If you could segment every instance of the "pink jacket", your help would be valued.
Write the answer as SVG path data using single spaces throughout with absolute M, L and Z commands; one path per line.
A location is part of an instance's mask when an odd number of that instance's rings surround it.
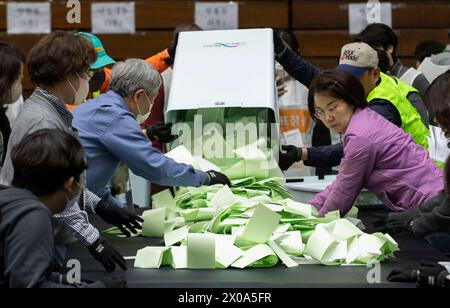
M 421 204 L 438 194 L 444 187 L 444 175 L 437 165 L 428 156 L 427 151 L 412 140 L 411 136 L 369 108 L 356 109 L 343 136 L 344 155 L 340 165 L 339 173 L 335 181 L 322 192 L 308 202 L 318 208 L 320 217 L 332 210 L 339 210 L 342 218 L 349 211 L 362 188 L 366 188 L 377 195 L 384 204 L 394 211 L 401 212 L 413 206 Z

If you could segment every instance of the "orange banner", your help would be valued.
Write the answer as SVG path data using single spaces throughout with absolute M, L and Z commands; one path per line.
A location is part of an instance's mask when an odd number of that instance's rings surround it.
M 308 109 L 280 109 L 280 127 L 281 133 L 297 128 L 299 129 L 301 133 L 305 134 L 308 130 L 310 126 L 311 118 Z

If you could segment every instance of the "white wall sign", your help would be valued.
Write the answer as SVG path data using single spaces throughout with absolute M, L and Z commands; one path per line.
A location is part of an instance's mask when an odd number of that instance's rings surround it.
M 91 8 L 91 16 L 92 32 L 99 34 L 103 33 L 108 34 L 135 33 L 136 29 L 135 24 L 135 2 L 108 2 L 104 3 L 100 2 L 98 3 L 92 3 Z
M 7 34 L 34 34 L 51 33 L 51 13 L 50 2 L 36 2 L 32 3 L 28 2 L 26 3 L 20 2 L 7 2 Z
M 195 23 L 200 26 L 204 30 L 219 30 L 234 29 L 238 29 L 238 3 L 234 2 L 195 2 Z
M 366 3 L 353 3 L 349 4 L 348 13 L 349 11 L 349 34 L 357 34 L 363 30 L 368 24 L 375 23 L 383 23 L 391 27 L 392 27 L 392 6 L 390 2 L 381 3 L 377 0 L 370 0 Z

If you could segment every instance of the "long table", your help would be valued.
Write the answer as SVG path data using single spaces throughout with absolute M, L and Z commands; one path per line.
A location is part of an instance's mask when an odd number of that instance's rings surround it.
M 77 244 L 69 247 L 69 258 L 75 258 L 81 262 L 82 274 L 87 277 L 97 279 L 109 275 L 123 275 L 127 277 L 129 287 L 200 288 L 255 288 L 328 287 L 415 287 L 414 283 L 391 283 L 386 281 L 386 277 L 393 268 L 408 266 L 417 266 L 421 260 L 438 261 L 448 261 L 448 258 L 435 248 L 422 240 L 416 239 L 407 232 L 393 237 L 399 243 L 400 251 L 396 253 L 396 258 L 382 263 L 379 268 L 371 267 L 339 266 L 307 265 L 301 265 L 297 267 L 288 268 L 280 263 L 276 266 L 271 268 L 257 268 L 214 270 L 200 270 L 182 269 L 176 270 L 169 267 L 163 267 L 159 269 L 141 269 L 133 268 L 133 260 L 127 260 L 128 270 L 124 272 L 120 269 L 110 274 L 106 274 L 102 265 L 91 256 L 86 249 Z M 164 246 L 164 240 L 157 238 L 132 237 L 134 238 L 115 238 L 107 239 L 125 256 L 135 256 L 138 249 L 148 246 Z M 361 210 L 359 216 L 367 227 L 366 231 L 371 232 L 372 226 L 373 214 L 380 211 L 368 210 Z

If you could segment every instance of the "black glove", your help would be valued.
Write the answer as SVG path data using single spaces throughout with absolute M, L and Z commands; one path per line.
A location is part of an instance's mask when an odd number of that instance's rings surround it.
M 286 44 L 284 43 L 279 34 L 279 31 L 275 30 L 274 29 L 273 34 L 274 50 L 276 57 L 281 57 L 287 49 L 288 48 Z
M 172 124 L 170 123 L 165 124 L 161 121 L 162 122 L 158 122 L 151 126 L 146 129 L 146 133 L 148 138 L 153 141 L 156 140 L 165 143 L 167 143 L 172 141 L 177 137 L 171 134 Z
M 407 211 L 400 213 L 389 213 L 388 215 L 382 214 L 376 214 L 374 215 L 376 218 L 373 223 L 375 228 L 373 232 L 379 232 L 393 234 L 397 234 L 406 231 L 412 232 L 411 226 L 412 218 Z
M 220 184 L 227 185 L 230 187 L 231 187 L 231 183 L 227 176 L 219 172 L 212 170 L 206 172 L 208 178 L 204 185 L 211 186 L 216 184 Z
M 115 270 L 116 262 L 123 270 L 127 270 L 126 261 L 118 251 L 104 239 L 101 236 L 94 244 L 88 247 L 88 249 L 95 259 L 102 263 L 107 272 L 111 272 Z
M 122 276 L 118 276 L 120 277 L 105 277 L 104 279 L 100 280 L 105 286 L 105 288 L 127 288 L 127 282 L 126 277 Z
M 449 275 L 445 267 L 435 262 L 421 261 L 420 266 L 418 272 L 417 286 L 424 288 L 442 288 L 447 286 L 448 284 L 446 277 Z
M 178 43 L 179 33 L 176 33 L 172 42 L 172 44 L 171 46 L 167 48 L 170 58 L 166 59 L 165 62 L 168 66 L 173 65 L 175 58 L 177 45 Z
M 129 230 L 136 235 L 138 229 L 143 229 L 139 223 L 144 221 L 141 217 L 125 209 L 120 208 L 114 205 L 109 204 L 103 201 L 100 201 L 96 208 L 96 213 L 105 221 L 119 228 L 124 235 L 130 238 L 130 232 L 127 231 Z
M 386 227 L 390 230 L 391 230 L 393 234 L 400 233 L 404 231 L 408 231 L 412 233 L 411 222 L 413 221 L 411 217 L 405 212 L 401 212 L 403 213 L 390 213 L 386 221 Z
M 280 152 L 279 155 L 279 163 L 280 169 L 284 171 L 288 169 L 292 164 L 301 160 L 301 149 L 298 148 L 292 145 L 282 145 L 282 150 L 286 152 Z
M 405 268 L 401 268 L 393 269 L 389 274 L 387 278 L 388 282 L 414 282 L 417 280 L 417 276 L 418 272 L 417 269 L 415 269 L 411 267 L 407 267 Z

